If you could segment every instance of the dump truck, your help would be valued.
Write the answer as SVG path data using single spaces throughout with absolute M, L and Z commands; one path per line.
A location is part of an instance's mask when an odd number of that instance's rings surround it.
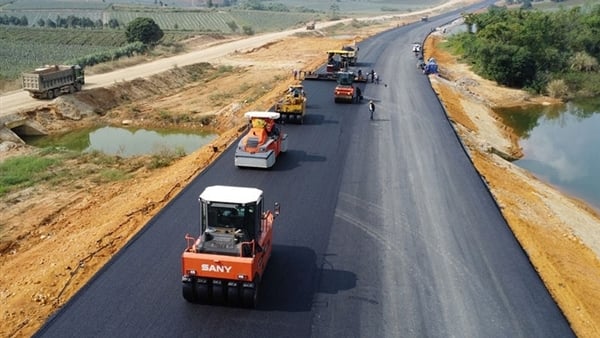
M 311 22 L 310 22 L 306 25 L 306 29 L 309 30 L 314 30 L 315 28 L 315 22 L 313 21 Z
M 306 101 L 307 99 L 305 94 L 303 85 L 299 84 L 294 84 L 289 87 L 284 94 L 284 96 L 275 104 L 275 112 L 279 113 L 280 117 L 279 121 L 283 123 L 288 122 L 297 123 L 302 124 L 306 108 Z
M 236 167 L 271 168 L 275 163 L 277 158 L 283 153 L 287 151 L 288 144 L 287 134 L 282 133 L 276 122 L 280 117 L 280 113 L 267 111 L 252 111 L 244 113 L 249 122 L 250 129 L 247 134 L 240 140 L 236 149 L 234 163 Z
M 198 239 L 186 233 L 187 246 L 182 255 L 182 269 L 183 299 L 193 303 L 227 305 L 253 308 L 257 306 L 259 286 L 272 252 L 273 224 L 280 211 L 279 203 L 275 203 L 273 211 L 265 210 L 262 190 L 256 188 L 218 185 L 206 187 L 199 196 L 200 212 L 200 234 Z
M 352 72 L 340 72 L 338 77 L 337 84 L 334 91 L 334 103 L 343 102 L 353 103 L 356 97 L 355 88 L 353 84 L 355 76 Z
M 84 71 L 79 65 L 48 65 L 36 69 L 32 72 L 22 73 L 22 85 L 23 89 L 29 92 L 32 97 L 40 99 L 52 99 L 60 95 L 67 93 L 73 93 L 81 90 L 83 85 L 85 84 Z

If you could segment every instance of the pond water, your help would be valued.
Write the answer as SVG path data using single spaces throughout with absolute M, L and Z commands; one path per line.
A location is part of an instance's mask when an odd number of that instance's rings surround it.
M 175 130 L 153 130 L 126 128 L 106 126 L 101 128 L 85 129 L 74 131 L 60 135 L 37 137 L 24 139 L 28 144 L 39 147 L 58 146 L 72 150 L 85 152 L 94 151 L 99 151 L 107 154 L 127 157 L 152 154 L 166 150 L 182 151 L 189 154 L 212 141 L 217 135 L 212 133 Z
M 504 109 L 496 111 L 502 118 L 505 124 L 513 128 L 520 138 L 520 144 L 523 149 L 524 157 L 514 163 L 533 173 L 538 177 L 566 192 L 584 200 L 596 208 L 600 209 L 600 144 L 600 98 L 595 98 L 569 103 L 563 106 L 541 107 L 522 109 Z

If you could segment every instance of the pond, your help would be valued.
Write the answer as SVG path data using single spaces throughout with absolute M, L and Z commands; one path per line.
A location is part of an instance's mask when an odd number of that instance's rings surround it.
M 84 152 L 99 151 L 107 154 L 128 157 L 152 154 L 166 150 L 184 151 L 188 155 L 216 138 L 216 134 L 204 132 L 194 132 L 168 129 L 160 130 L 151 130 L 105 126 L 105 127 L 78 130 L 59 135 L 25 138 L 26 143 L 39 147 L 59 146 L 72 150 Z
M 522 109 L 516 108 L 497 110 L 503 122 L 514 129 L 520 138 L 519 142 L 524 152 L 524 157 L 514 163 L 533 173 L 538 177 L 568 193 L 584 200 L 596 208 L 600 210 L 600 180 L 598 176 L 600 169 L 600 97 L 572 102 L 562 106 L 540 107 Z

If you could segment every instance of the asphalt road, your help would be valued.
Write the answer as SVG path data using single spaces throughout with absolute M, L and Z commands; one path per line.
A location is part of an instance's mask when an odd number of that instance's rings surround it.
M 416 60 L 410 49 L 412 41 L 421 40 L 432 23 L 418 23 L 381 34 L 360 44 L 360 58 L 362 70 L 376 69 L 385 85 L 363 84 L 365 98 L 376 101 L 375 121 L 369 121 L 367 104 L 333 104 L 333 82 L 304 82 L 308 98 L 308 113 L 305 125 L 284 125 L 291 147 L 270 170 L 237 169 L 233 164 L 233 149 L 228 150 L 164 209 L 37 334 L 44 337 L 277 337 L 573 337 L 571 329 L 516 241 L 491 196 L 466 155 L 425 76 L 416 71 Z M 276 221 L 273 255 L 261 286 L 261 302 L 257 310 L 189 304 L 181 296 L 180 256 L 185 247 L 184 234 L 198 234 L 198 196 L 205 186 L 216 184 L 251 186 L 263 189 L 267 206 L 280 201 L 282 213 Z

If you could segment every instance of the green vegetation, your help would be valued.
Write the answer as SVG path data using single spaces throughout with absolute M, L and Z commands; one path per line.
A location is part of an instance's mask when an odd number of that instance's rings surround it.
M 129 158 L 125 160 L 119 156 L 110 155 L 97 151 L 87 152 L 73 151 L 55 147 L 42 148 L 37 154 L 11 157 L 0 162 L 0 198 L 11 192 L 36 185 L 45 184 L 49 186 L 57 185 L 68 181 L 76 188 L 81 188 L 76 182 L 87 179 L 95 183 L 102 183 L 127 179 L 131 177 L 130 173 L 142 167 L 153 169 L 168 166 L 175 160 L 186 155 L 183 148 L 172 149 L 167 147 L 160 147 L 149 157 Z
M 252 35 L 265 32 L 278 31 L 292 27 L 302 27 L 308 22 L 325 19 L 333 14 L 338 17 L 361 13 L 380 13 L 391 10 L 408 11 L 429 6 L 439 2 L 431 0 L 407 2 L 402 0 L 333 2 L 319 0 L 241 1 L 229 0 L 222 4 L 215 2 L 204 8 L 192 7 L 192 2 L 176 2 L 145 0 L 136 1 L 136 6 L 127 0 L 62 0 L 57 1 L 35 0 L 0 1 L 0 74 L 0 85 L 11 84 L 23 72 L 48 64 L 73 64 L 92 65 L 126 56 L 153 52 L 128 43 L 125 27 L 134 20 L 141 17 L 152 19 L 165 34 L 158 44 L 177 47 L 177 42 L 199 34 L 239 34 Z M 2 24 L 4 18 L 8 23 Z M 162 2 L 169 7 L 161 6 Z
M 11 191 L 17 189 L 30 186 L 38 182 L 46 181 L 52 174 L 48 169 L 59 162 L 57 159 L 35 156 L 22 156 L 10 158 L 4 161 L 0 162 L 0 197 Z
M 168 166 L 177 159 L 186 156 L 185 151 L 181 148 L 174 149 L 167 147 L 160 147 L 151 157 L 150 162 L 145 166 L 150 169 L 154 169 Z
M 504 85 L 517 88 L 523 88 L 540 93 L 544 92 L 562 97 L 589 95 L 600 95 L 600 76 L 598 62 L 600 55 L 600 5 L 585 8 L 579 7 L 554 11 L 516 10 L 496 7 L 492 7 L 485 13 L 466 15 L 465 22 L 475 33 L 468 32 L 455 35 L 451 38 L 449 43 L 454 52 L 462 54 L 466 60 L 472 64 L 475 70 L 483 76 Z
M 150 18 L 143 17 L 139 17 L 128 23 L 125 32 L 126 38 L 127 36 L 127 41 L 131 43 L 136 42 L 141 42 L 144 44 L 155 44 L 165 35 L 161 28 L 157 25 L 155 21 Z

